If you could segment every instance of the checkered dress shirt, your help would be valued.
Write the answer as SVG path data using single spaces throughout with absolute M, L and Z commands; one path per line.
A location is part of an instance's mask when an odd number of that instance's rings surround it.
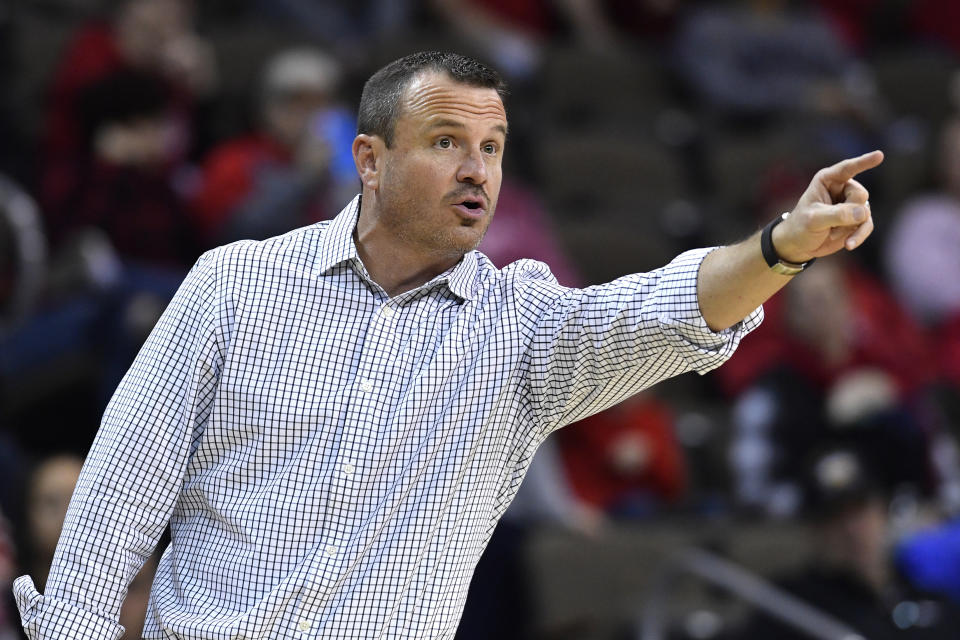
M 762 308 L 728 331 L 712 333 L 699 313 L 695 277 L 706 250 L 686 252 L 662 269 L 583 289 L 560 287 L 543 263 L 523 259 L 499 270 L 481 253 L 469 252 L 455 267 L 416 289 L 391 298 L 366 273 L 352 238 L 359 211 L 359 197 L 332 219 L 262 242 L 242 241 L 208 252 L 195 265 L 144 346 L 109 405 L 73 497 L 44 595 L 38 593 L 28 575 L 17 579 L 14 590 L 30 638 L 115 639 L 123 633 L 117 617 L 127 587 L 169 523 L 173 540 L 161 558 L 151 597 L 143 637 L 215 640 L 266 638 L 449 638 L 454 635 L 474 568 L 498 520 L 513 498 L 538 445 L 555 429 L 603 409 L 663 379 L 692 369 L 704 373 L 729 358 L 742 336 L 760 323 Z

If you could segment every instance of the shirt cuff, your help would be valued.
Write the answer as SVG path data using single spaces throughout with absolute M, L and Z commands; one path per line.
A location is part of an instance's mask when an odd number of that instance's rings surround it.
M 86 611 L 67 602 L 41 595 L 36 589 L 30 576 L 25 575 L 16 579 L 13 585 L 13 591 L 24 629 L 31 640 L 116 640 L 122 636 L 125 630 L 123 626 L 102 616 Z
M 687 362 L 691 369 L 702 375 L 720 366 L 733 355 L 742 338 L 760 325 L 763 319 L 763 306 L 758 307 L 737 324 L 721 331 L 712 331 L 701 313 L 697 291 L 697 280 L 700 267 L 705 257 L 717 247 L 687 251 L 679 255 L 665 267 L 657 289 L 659 315 L 658 320 L 675 351 Z

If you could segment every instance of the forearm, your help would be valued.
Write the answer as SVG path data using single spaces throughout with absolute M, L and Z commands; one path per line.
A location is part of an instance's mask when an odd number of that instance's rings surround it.
M 715 250 L 705 258 L 699 271 L 697 283 L 697 294 L 702 315 L 712 330 L 719 331 L 737 324 L 790 281 L 793 276 L 784 276 L 772 271 L 764 259 L 760 245 L 760 231 L 742 242 Z

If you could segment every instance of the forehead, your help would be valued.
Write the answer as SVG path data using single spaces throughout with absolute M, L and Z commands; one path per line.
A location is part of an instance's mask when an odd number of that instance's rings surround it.
M 500 126 L 505 129 L 507 125 L 506 113 L 502 100 L 495 89 L 471 86 L 456 81 L 443 73 L 427 73 L 415 78 L 406 89 L 402 102 L 403 108 L 400 119 L 408 119 L 425 126 L 436 120 L 452 119 L 468 125 L 471 121 L 486 124 L 492 127 Z

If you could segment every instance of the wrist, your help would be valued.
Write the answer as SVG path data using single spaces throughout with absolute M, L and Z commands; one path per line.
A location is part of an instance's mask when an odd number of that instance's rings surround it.
M 765 260 L 772 271 L 784 275 L 794 275 L 802 271 L 815 261 L 814 256 L 804 256 L 789 246 L 789 232 L 782 223 L 789 217 L 790 213 L 786 212 L 777 217 L 765 226 L 761 233 L 761 251 Z
M 786 237 L 787 231 L 782 224 L 778 224 L 773 229 L 771 233 L 771 238 L 773 249 L 780 260 L 786 262 L 798 264 L 806 262 L 812 257 L 808 256 L 799 256 L 796 251 L 791 249 Z

